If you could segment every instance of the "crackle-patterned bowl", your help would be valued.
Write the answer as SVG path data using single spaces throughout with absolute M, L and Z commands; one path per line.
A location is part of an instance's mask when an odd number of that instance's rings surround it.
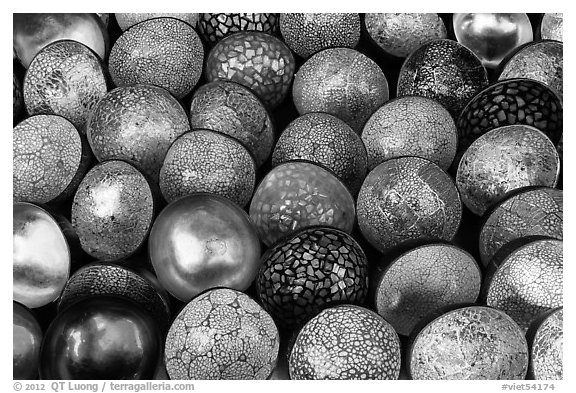
M 272 372 L 276 364 L 279 350 L 279 333 L 270 315 L 252 299 L 244 293 L 226 288 L 215 288 L 202 293 L 189 302 L 176 317 L 167 335 L 164 355 L 167 373 L 171 379 L 188 379 L 195 380 L 218 379 L 266 379 Z

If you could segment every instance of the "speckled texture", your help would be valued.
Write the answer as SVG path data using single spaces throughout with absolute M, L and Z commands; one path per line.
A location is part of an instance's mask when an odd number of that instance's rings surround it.
M 252 153 L 259 168 L 267 160 L 272 151 L 274 143 L 274 128 L 272 120 L 264 105 L 252 91 L 240 84 L 228 81 L 215 81 L 203 85 L 196 90 L 193 95 L 190 110 L 190 120 L 192 129 L 208 129 L 224 133 L 237 139 L 245 145 Z
M 285 238 L 268 251 L 262 258 L 262 264 L 256 282 L 257 292 L 263 306 L 274 318 L 280 326 L 288 329 L 299 328 L 311 318 L 315 316 L 324 308 L 334 302 L 342 302 L 361 305 L 364 301 L 368 290 L 368 260 L 362 249 L 352 237 L 344 232 L 329 227 L 315 227 L 305 229 Z
M 486 304 L 504 311 L 516 321 L 522 329 L 527 330 L 532 319 L 540 313 L 563 305 L 563 243 L 559 240 L 536 240 L 518 248 L 508 254 L 500 260 L 491 262 L 499 268 L 488 277 L 485 283 L 486 287 Z
M 82 144 L 79 133 L 73 125 L 63 117 L 52 115 L 37 115 L 28 118 L 17 125 L 13 130 L 13 200 L 41 203 L 47 203 L 61 196 L 67 189 L 81 167 L 82 153 Z
M 563 380 L 563 310 L 561 307 L 545 318 L 537 329 L 534 339 L 531 346 L 530 357 L 530 371 L 535 380 Z
M 397 96 L 414 95 L 422 96 L 437 100 L 456 118 L 469 100 L 479 91 L 488 85 L 487 71 L 482 65 L 479 59 L 467 48 L 455 41 L 447 39 L 441 39 L 428 42 L 421 46 L 407 57 L 400 71 L 397 87 Z
M 498 80 L 517 78 L 527 78 L 541 82 L 558 94 L 561 101 L 563 96 L 563 46 L 562 42 L 552 41 L 538 41 L 525 46 L 510 58 L 504 66 Z
M 314 164 L 306 162 L 289 162 L 275 167 L 266 175 L 258 186 L 251 201 L 249 213 L 257 228 L 260 239 L 265 245 L 269 246 L 279 239 L 307 226 L 318 225 L 335 227 L 349 234 L 352 230 L 355 217 L 354 199 L 346 187 L 338 178 L 328 171 Z
M 80 184 L 74 197 L 71 212 L 71 222 L 80 240 L 81 245 L 84 251 L 93 257 L 105 261 L 112 261 L 121 259 L 129 256 L 138 250 L 145 240 L 152 223 L 154 205 L 152 192 L 148 183 L 142 174 L 130 164 L 122 161 L 110 160 L 97 165 L 90 170 Z
M 355 50 L 347 48 L 330 48 L 317 53 L 312 56 L 302 65 L 295 76 L 292 93 L 294 103 L 300 115 L 312 112 L 326 112 L 338 117 L 349 125 L 359 134 L 364 124 L 376 109 L 389 99 L 388 81 L 378 65 L 368 57 Z
M 447 30 L 441 18 L 436 13 L 367 13 L 365 16 L 365 24 L 367 32 L 374 42 L 387 53 L 399 57 L 405 57 L 428 41 L 447 38 Z
M 535 127 L 542 131 L 556 144 L 562 132 L 563 123 L 562 104 L 555 94 L 547 87 L 536 81 L 525 79 L 513 79 L 494 83 L 471 99 L 460 115 L 456 123 L 459 135 L 459 151 L 463 151 L 482 135 L 495 128 L 508 125 L 522 124 Z
M 435 319 L 423 328 L 415 338 L 408 353 L 409 373 L 413 379 L 444 380 L 520 380 L 525 378 L 528 366 L 528 346 L 523 332 L 513 320 L 503 312 L 484 306 L 470 306 L 451 311 Z
M 272 372 L 276 364 L 279 348 L 279 337 L 277 329 L 271 317 L 253 300 L 242 292 L 221 288 L 207 291 L 190 301 L 175 319 L 169 331 L 165 346 L 165 355 L 166 369 L 171 379 L 211 380 L 216 379 L 266 379 Z
M 446 244 L 430 244 L 410 250 L 392 261 L 376 284 L 376 295 L 375 300 L 376 310 L 384 319 L 390 323 L 399 334 L 408 336 L 420 320 L 430 313 L 443 307 L 461 303 L 472 303 L 476 301 L 480 292 L 481 280 L 481 273 L 478 265 L 472 256 L 467 252 L 454 246 Z
M 99 100 L 105 96 L 107 92 L 106 82 L 104 72 L 99 59 L 90 49 L 75 41 L 59 41 L 45 47 L 34 58 L 24 78 L 23 89 L 24 103 L 29 114 L 53 114 L 62 116 L 69 120 L 80 132 L 84 133 L 87 120 Z
M 111 51 L 108 64 L 112 79 L 117 86 L 124 86 L 142 83 L 152 84 L 166 89 L 177 98 L 182 98 L 192 91 L 202 73 L 204 51 L 200 38 L 190 25 L 180 20 L 172 18 L 158 18 L 144 21 L 124 32 L 116 41 Z
M 540 188 L 521 192 L 508 198 L 499 204 L 487 217 L 480 231 L 479 244 L 479 252 L 483 265 L 487 266 L 499 249 L 512 241 L 523 237 L 537 235 L 547 236 L 562 240 L 563 236 L 563 191 L 552 188 Z
M 272 157 L 272 165 L 275 166 L 286 161 L 301 159 L 317 163 L 333 171 L 336 176 L 345 183 L 353 195 L 357 194 L 367 173 L 367 156 L 366 149 L 360 137 L 343 121 L 332 115 L 324 113 L 309 113 L 297 118 L 288 125 L 276 143 Z
M 242 207 L 248 204 L 255 188 L 256 168 L 254 160 L 246 148 L 234 139 L 226 135 L 207 130 L 196 130 L 180 136 L 172 145 L 167 153 L 160 171 L 159 184 L 162 194 L 167 201 L 171 202 L 183 196 L 200 192 L 207 192 L 223 196 Z
M 210 82 L 216 80 L 230 80 L 241 84 L 249 88 L 260 97 L 267 106 L 272 109 L 280 104 L 287 95 L 294 75 L 295 67 L 294 57 L 287 46 L 281 40 L 269 34 L 261 32 L 246 32 L 242 31 L 222 39 L 210 52 L 207 58 L 205 71 L 206 79 Z
M 58 301 L 58 310 L 61 311 L 72 304 L 88 297 L 105 295 L 125 297 L 137 303 L 149 313 L 165 333 L 168 329 L 170 321 L 170 312 L 169 305 L 157 292 L 152 283 L 136 272 L 118 265 L 98 262 L 84 266 L 75 272 L 67 282 Z
M 135 165 L 154 180 L 158 181 L 158 175 L 165 156 L 172 142 L 179 136 L 190 129 L 187 116 L 180 103 L 165 90 L 161 88 L 149 85 L 136 85 L 114 89 L 108 93 L 97 105 L 88 123 L 87 134 L 92 150 L 99 161 L 110 159 L 119 159 L 126 160 Z
M 192 27 L 196 27 L 199 17 L 199 13 L 115 13 L 115 18 L 119 26 L 122 31 L 126 30 L 132 26 L 144 21 L 156 18 L 175 18 L 183 21 L 187 23 Z
M 400 368 L 400 344 L 398 336 L 391 326 L 382 318 L 372 311 L 361 307 L 349 305 L 343 305 L 324 310 L 317 316 L 307 323 L 298 335 L 290 354 L 289 361 L 289 371 L 291 379 L 300 380 L 324 380 L 328 379 L 345 380 L 357 379 L 370 380 L 391 380 L 398 379 Z
M 397 247 L 421 241 L 434 240 L 452 240 L 459 226 L 462 214 L 462 206 L 454 181 L 437 165 L 427 160 L 416 157 L 402 157 L 385 161 L 369 173 L 362 186 L 357 201 L 357 214 L 359 227 L 363 235 L 370 244 L 382 253 L 386 253 Z
M 19 117 L 21 113 L 24 104 L 23 100 L 22 83 L 16 75 L 16 73 L 13 73 L 13 121 L 16 121 Z
M 327 48 L 341 47 L 354 48 L 359 43 L 361 30 L 360 15 L 356 13 L 282 13 L 280 16 L 280 30 L 282 37 L 290 49 L 299 56 L 306 59 L 315 53 Z
M 552 40 L 563 41 L 563 13 L 547 13 L 543 16 L 540 28 L 541 36 L 542 39 L 548 39 Z
M 241 31 L 260 31 L 266 33 L 275 35 L 278 31 L 279 25 L 279 13 L 202 13 L 200 17 L 198 28 L 200 34 L 209 45 L 213 45 L 226 36 Z
M 444 107 L 434 100 L 423 97 L 403 97 L 387 102 L 374 113 L 363 127 L 361 136 L 368 153 L 368 167 L 370 171 L 381 163 L 388 159 L 404 156 L 415 156 L 428 159 L 445 170 L 449 168 L 456 154 L 457 142 L 457 133 L 455 124 L 450 114 Z
M 456 177 L 456 183 L 463 202 L 474 214 L 481 215 L 508 192 L 527 186 L 540 186 L 555 187 L 558 180 L 560 165 L 559 157 L 555 147 L 547 136 L 536 128 L 523 125 L 512 125 L 498 128 L 490 131 L 479 138 L 466 150 L 459 164 Z

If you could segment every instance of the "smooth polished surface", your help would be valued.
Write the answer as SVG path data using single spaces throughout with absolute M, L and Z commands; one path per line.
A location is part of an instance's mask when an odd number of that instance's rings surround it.
M 37 321 L 32 313 L 25 307 L 17 302 L 13 302 L 13 379 L 23 380 L 36 378 L 38 373 L 38 368 L 42 338 L 42 331 Z
M 61 229 L 51 215 L 43 209 L 31 203 L 20 202 L 13 205 L 13 299 L 31 308 L 41 307 L 57 299 L 61 292 L 69 276 L 71 262 L 69 248 Z
M 161 355 L 161 340 L 159 331 L 154 320 L 137 305 L 121 298 L 98 296 L 77 303 L 67 308 L 56 317 L 48 329 L 42 347 L 41 354 L 40 377 L 44 379 L 151 379 Z
M 153 225 L 148 243 L 150 259 L 160 283 L 174 296 L 183 301 L 187 301 L 206 289 L 221 286 L 245 291 L 256 276 L 260 263 L 260 245 L 254 224 L 245 212 L 226 198 L 210 194 L 194 194 L 177 200 L 167 206 L 159 215 Z
M 69 39 L 82 43 L 94 51 L 101 59 L 105 59 L 109 48 L 109 40 L 107 31 L 103 23 L 96 14 L 46 13 L 27 14 L 23 13 L 13 13 L 13 41 L 14 51 L 24 67 L 28 68 L 32 60 L 39 51 L 49 43 L 64 39 Z
M 523 44 L 533 40 L 533 33 L 531 23 L 526 13 L 458 13 L 453 15 L 453 26 L 457 41 L 467 47 L 479 57 L 485 67 L 493 68 L 497 67 L 504 57 L 514 49 Z

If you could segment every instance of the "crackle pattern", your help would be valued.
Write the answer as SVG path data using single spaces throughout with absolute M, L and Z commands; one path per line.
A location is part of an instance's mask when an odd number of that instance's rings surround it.
M 209 45 L 213 45 L 226 36 L 241 31 L 258 31 L 274 35 L 278 32 L 279 13 L 204 13 L 200 15 L 198 27 L 199 33 Z
M 79 133 L 73 125 L 63 117 L 51 115 L 35 115 L 24 120 L 13 129 L 13 200 L 41 203 L 47 203 L 61 196 L 67 189 L 76 175 L 80 168 L 82 157 L 82 144 Z
M 211 379 L 265 379 L 272 373 L 277 361 L 279 346 L 279 336 L 278 331 L 271 317 L 251 298 L 239 291 L 224 288 L 209 290 L 190 301 L 175 319 L 167 335 L 165 347 L 165 358 L 166 368 L 170 379 L 190 379 L 194 380 Z
M 163 196 L 169 203 L 183 196 L 199 192 L 207 192 L 224 196 L 243 208 L 249 202 L 255 187 L 256 169 L 255 162 L 247 149 L 234 139 L 226 135 L 207 130 L 196 130 L 185 134 L 178 138 L 171 146 L 167 153 L 160 171 L 159 184 Z
M 521 328 L 528 329 L 530 322 L 540 313 L 563 305 L 563 243 L 559 240 L 538 240 L 521 247 L 512 252 L 500 262 L 496 262 L 497 270 L 487 281 L 486 304 L 504 311 L 516 321 Z
M 560 165 L 558 153 L 549 138 L 536 128 L 524 125 L 512 125 L 502 127 L 492 130 L 478 138 L 466 151 L 462 157 L 457 170 L 456 181 L 463 202 L 475 215 L 483 215 L 488 209 L 508 192 L 526 186 L 540 186 L 555 187 L 559 177 Z
M 107 92 L 106 82 L 104 72 L 99 59 L 91 50 L 78 42 L 65 40 L 56 42 L 45 47 L 34 58 L 24 78 L 23 89 L 24 102 L 29 115 L 42 114 L 53 114 L 62 116 L 72 122 L 79 131 L 84 133 L 87 120 L 99 100 L 105 96 Z
M 196 27 L 199 17 L 199 13 L 115 13 L 115 18 L 121 30 L 124 31 L 132 26 L 144 21 L 157 18 L 173 18 L 178 19 L 187 23 L 192 27 Z
M 367 32 L 374 42 L 386 52 L 398 57 L 405 57 L 424 44 L 429 41 L 437 39 L 443 39 L 447 38 L 447 30 L 441 18 L 436 13 L 367 13 L 365 16 L 365 24 Z
M 112 160 L 98 164 L 89 171 L 80 184 L 74 197 L 71 212 L 71 222 L 80 240 L 81 245 L 84 251 L 95 258 L 105 261 L 112 261 L 122 259 L 136 252 L 145 240 L 152 224 L 153 212 L 153 196 L 148 182 L 138 170 L 126 162 Z
M 368 289 L 368 260 L 362 249 L 352 237 L 344 232 L 331 228 L 314 227 L 306 229 L 286 238 L 267 252 L 262 258 L 263 262 L 256 281 L 257 293 L 265 309 L 273 316 L 280 326 L 290 329 L 301 326 L 311 318 L 315 316 L 327 305 L 334 302 L 342 302 L 363 305 Z
M 469 100 L 479 91 L 488 85 L 487 71 L 482 65 L 481 61 L 467 48 L 455 41 L 447 39 L 441 39 L 429 42 L 420 47 L 407 57 L 400 71 L 397 88 L 397 96 L 414 95 L 427 97 L 438 101 L 456 118 Z
M 305 162 L 289 162 L 273 168 L 264 178 L 258 186 L 251 201 L 249 212 L 258 230 L 260 241 L 269 246 L 280 238 L 307 226 L 318 225 L 335 227 L 349 234 L 352 230 L 355 216 L 354 199 L 346 187 L 336 176 L 324 169 L 314 164 Z
M 347 123 L 359 134 L 364 124 L 376 109 L 389 99 L 389 92 L 387 79 L 378 65 L 368 57 L 357 51 L 349 48 L 330 48 L 317 53 L 308 59 L 300 68 L 295 77 L 292 91 L 294 104 L 300 115 L 311 112 L 325 112 L 336 116 Z
M 538 82 L 526 79 L 514 79 L 497 82 L 479 93 L 465 106 L 456 123 L 459 135 L 459 151 L 463 151 L 482 135 L 491 130 L 502 126 L 520 124 L 532 126 L 544 132 L 556 144 L 562 132 L 562 106 L 560 100 L 549 88 Z
M 324 310 L 318 315 L 307 323 L 298 335 L 289 357 L 289 371 L 291 379 L 300 380 L 313 380 L 328 379 L 347 380 L 358 379 L 369 380 L 398 379 L 400 370 L 400 344 L 398 336 L 390 324 L 375 313 L 367 309 L 351 305 L 343 305 Z
M 563 239 L 563 191 L 552 188 L 537 188 L 539 189 L 525 191 L 511 197 L 499 204 L 488 216 L 481 229 L 479 240 L 479 251 L 483 265 L 487 266 L 490 261 L 501 247 L 512 241 L 526 236 L 539 235 L 552 237 L 561 240 Z
M 23 101 L 22 84 L 14 72 L 13 75 L 13 120 L 15 121 L 19 116 L 22 110 L 24 102 Z
M 442 380 L 521 380 L 525 378 L 528 366 L 528 346 L 523 332 L 513 320 L 503 312 L 484 306 L 472 306 L 451 311 L 433 320 L 419 332 L 410 348 L 408 361 L 410 374 L 413 379 Z
M 117 86 L 123 86 L 146 83 L 164 88 L 176 97 L 180 99 L 187 95 L 194 88 L 202 73 L 204 50 L 199 37 L 193 28 L 185 22 L 172 18 L 158 18 L 144 21 L 124 32 L 117 40 L 111 50 L 108 65 L 112 79 Z
M 305 59 L 317 52 L 327 48 L 342 47 L 353 48 L 359 43 L 361 30 L 360 15 L 356 13 L 282 13 L 280 16 L 280 31 L 282 36 L 289 48 L 299 56 Z
M 115 89 L 110 92 L 98 103 L 88 123 L 87 134 L 92 150 L 99 161 L 111 159 L 118 159 L 125 160 L 133 164 L 157 182 L 159 172 L 166 153 L 174 140 L 190 128 L 187 116 L 180 103 L 165 90 L 161 88 L 149 85 L 134 85 Z
M 547 39 L 552 40 L 563 41 L 563 13 L 547 13 L 543 16 L 540 28 L 541 36 L 542 39 Z
M 368 167 L 370 171 L 387 159 L 405 156 L 415 156 L 428 159 L 445 170 L 449 168 L 456 154 L 457 142 L 457 133 L 455 123 L 448 111 L 436 101 L 423 97 L 402 97 L 388 102 L 381 107 L 372 115 L 363 128 L 361 136 L 368 153 Z
M 531 349 L 531 359 L 530 364 L 531 372 L 536 380 L 563 380 L 563 309 L 558 309 L 550 314 L 539 326 L 534 338 Z
M 224 133 L 237 139 L 247 147 L 253 155 L 259 168 L 267 160 L 272 151 L 274 143 L 274 129 L 273 122 L 264 105 L 251 90 L 239 84 L 228 81 L 215 81 L 210 83 L 203 85 L 195 91 L 191 102 L 190 119 L 192 129 L 207 129 Z
M 380 252 L 385 253 L 396 247 L 423 240 L 452 240 L 459 226 L 462 214 L 462 206 L 454 181 L 437 165 L 427 160 L 416 157 L 401 157 L 386 161 L 378 166 L 368 174 L 359 193 L 357 203 L 357 213 L 359 228 L 366 239 Z
M 246 32 L 242 31 L 222 39 L 210 52 L 206 61 L 206 77 L 209 82 L 216 80 L 230 80 L 241 84 L 249 88 L 262 99 L 267 106 L 272 109 L 282 102 L 287 95 L 294 76 L 295 66 L 294 58 L 288 47 L 280 40 L 272 35 L 261 32 Z
M 549 87 L 558 94 L 561 101 L 563 94 L 563 46 L 562 42 L 550 41 L 534 42 L 524 47 L 508 60 L 499 76 L 499 80 L 515 78 L 527 78 L 538 81 Z
M 481 273 L 479 267 L 473 257 L 465 251 L 454 246 L 443 244 L 433 244 L 420 247 L 404 253 L 389 265 L 376 285 L 376 310 L 387 321 L 391 324 L 398 333 L 406 336 L 410 334 L 420 320 L 430 313 L 443 307 L 460 303 L 472 303 L 476 301 L 480 292 L 481 280 Z
M 170 311 L 169 306 L 162 298 L 151 283 L 138 273 L 118 265 L 110 264 L 104 264 L 100 263 L 84 266 L 75 272 L 66 283 L 58 302 L 58 310 L 62 311 L 71 304 L 92 296 L 107 295 L 127 297 L 137 303 L 150 313 L 158 325 L 162 327 L 163 331 L 167 330 L 170 319 Z
M 353 195 L 357 194 L 367 173 L 367 158 L 366 149 L 360 137 L 343 121 L 332 115 L 324 113 L 308 113 L 292 121 L 282 133 L 275 146 L 272 158 L 272 165 L 276 166 L 286 161 L 301 159 L 317 163 L 333 171 L 336 176 L 345 183 Z

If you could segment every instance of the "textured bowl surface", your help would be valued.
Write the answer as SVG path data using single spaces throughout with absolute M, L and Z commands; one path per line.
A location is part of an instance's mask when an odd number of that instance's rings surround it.
M 563 241 L 552 239 L 550 240 L 537 240 L 521 246 L 499 258 L 493 260 L 491 268 L 494 273 L 489 272 L 484 284 L 486 288 L 486 305 L 500 309 L 505 312 L 514 319 L 523 330 L 527 330 L 532 320 L 540 313 L 563 305 Z
M 201 40 L 195 30 L 186 22 L 173 18 L 156 18 L 139 23 L 123 33 L 116 41 L 111 51 L 108 64 L 110 73 L 116 86 L 127 86 L 143 83 L 151 84 L 164 88 L 179 99 L 189 94 L 199 80 L 202 73 L 204 51 Z
M 523 380 L 527 372 L 529 359 L 527 342 L 523 332 L 513 320 L 502 311 L 483 306 L 469 306 L 450 311 L 436 318 L 425 326 L 415 336 L 408 353 L 408 370 L 412 379 L 443 380 L 453 379 L 460 380 Z
M 449 168 L 456 154 L 457 142 L 457 133 L 455 124 L 449 112 L 439 103 L 431 99 L 413 96 L 414 97 L 403 97 L 389 101 L 377 110 L 364 125 L 361 136 L 368 153 L 368 165 L 369 171 L 388 159 L 404 156 L 416 156 L 428 159 L 445 170 Z
M 524 125 L 512 125 L 498 128 L 490 131 L 479 138 L 467 149 L 460 161 L 457 172 L 456 181 L 463 202 L 475 215 L 483 215 L 493 204 L 498 202 L 506 193 L 527 186 L 537 186 L 556 187 L 560 171 L 560 162 L 557 150 L 549 138 L 536 128 Z
M 537 235 L 547 236 L 562 240 L 563 236 L 563 191 L 552 188 L 537 188 L 520 192 L 507 198 L 495 207 L 489 214 L 480 231 L 479 244 L 479 251 L 483 265 L 487 266 L 490 261 L 502 247 L 511 242 L 522 237 Z
M 400 71 L 397 87 L 397 96 L 414 95 L 427 97 L 438 101 L 456 118 L 469 100 L 479 91 L 488 85 L 487 72 L 478 58 L 467 48 L 455 41 L 447 39 L 441 39 L 428 42 L 417 49 L 407 57 Z
M 309 113 L 295 119 L 285 129 L 276 143 L 272 157 L 273 166 L 292 160 L 306 160 L 317 163 L 331 170 L 345 183 L 352 194 L 356 196 L 367 173 L 367 160 L 366 149 L 360 137 L 343 121 L 332 115 L 324 113 Z
M 95 106 L 107 93 L 106 77 L 99 58 L 87 47 L 77 42 L 67 40 L 52 43 L 41 50 L 32 62 L 25 76 L 23 86 L 24 103 L 27 111 L 30 115 L 41 114 L 52 114 L 62 116 L 71 122 L 80 132 L 85 133 L 86 123 Z
M 308 59 L 300 68 L 295 78 L 292 91 L 293 101 L 300 115 L 311 112 L 322 112 L 329 113 L 338 117 L 349 125 L 358 133 L 375 110 L 389 99 L 388 83 L 386 77 L 378 65 L 372 60 L 358 51 L 347 48 L 330 48 L 317 53 Z
M 264 105 L 252 91 L 243 85 L 229 81 L 220 80 L 202 85 L 195 91 L 191 101 L 190 114 L 191 129 L 208 129 L 229 135 L 237 139 L 249 149 L 256 161 L 259 168 L 269 157 L 272 152 L 275 137 L 273 121 Z
M 318 225 L 335 227 L 348 233 L 352 231 L 355 218 L 354 199 L 344 184 L 330 172 L 317 165 L 307 162 L 299 162 L 295 161 L 282 164 L 272 169 L 263 179 L 256 189 L 250 205 L 250 215 L 257 227 L 260 239 L 263 243 L 269 246 L 279 239 L 307 226 Z
M 262 264 L 256 282 L 256 289 L 264 308 L 273 316 L 280 326 L 290 329 L 301 327 L 305 322 L 317 314 L 330 303 L 343 302 L 360 305 L 364 303 L 368 288 L 368 260 L 362 249 L 351 236 L 337 229 L 325 227 L 314 227 L 304 229 L 280 241 L 267 251 L 262 258 Z
M 295 67 L 295 60 L 290 50 L 281 40 L 267 33 L 248 31 L 241 31 L 223 39 L 211 50 L 206 60 L 205 71 L 206 77 L 209 82 L 216 80 L 230 80 L 241 84 L 249 88 L 260 97 L 267 106 L 272 109 L 279 105 L 287 95 L 294 75 Z
M 79 238 L 84 251 L 95 258 L 105 261 L 113 261 L 123 259 L 135 253 L 144 243 L 152 225 L 154 213 L 154 199 L 150 185 L 142 173 L 125 161 L 109 160 L 94 166 L 86 175 L 80 184 L 74 197 L 71 213 L 71 222 Z
M 420 320 L 430 313 L 440 308 L 460 303 L 472 303 L 476 301 L 480 292 L 481 280 L 481 272 L 478 265 L 472 256 L 464 250 L 448 244 L 432 244 L 419 247 L 406 252 L 393 261 L 388 266 L 376 284 L 376 294 L 375 303 L 377 312 L 392 325 L 399 334 L 408 336 Z
M 188 118 L 184 109 L 179 102 L 164 89 L 150 85 L 139 85 L 120 87 L 109 92 L 103 99 L 99 101 L 88 123 L 87 134 L 90 145 L 94 154 L 99 161 L 111 159 L 118 159 L 125 160 L 133 164 L 157 182 L 160 169 L 167 151 L 174 140 L 179 136 L 190 129 Z
M 363 235 L 370 244 L 382 253 L 386 253 L 398 247 L 422 241 L 439 240 L 451 241 L 458 230 L 462 215 L 462 205 L 454 182 L 449 175 L 435 164 L 425 159 L 417 157 L 401 157 L 385 161 L 369 173 L 363 184 L 357 199 L 357 214 L 359 227 Z
M 335 379 L 339 380 L 358 379 L 384 379 L 391 380 L 398 379 L 400 368 L 400 342 L 398 336 L 390 324 L 374 312 L 361 307 L 350 305 L 342 305 L 326 309 L 306 324 L 299 333 L 289 356 L 289 371 L 291 379 L 300 380 L 314 380 Z
M 167 153 L 160 171 L 159 185 L 165 200 L 171 202 L 183 196 L 201 192 L 207 192 L 220 195 L 243 207 L 248 204 L 255 188 L 256 165 L 249 151 L 235 139 L 223 134 L 207 130 L 195 130 L 179 137 L 172 145 Z
M 276 364 L 279 348 L 279 334 L 272 318 L 253 300 L 244 293 L 226 288 L 215 288 L 201 294 L 188 303 L 173 322 L 167 337 L 165 347 L 165 359 L 167 372 L 171 379 L 190 379 L 194 380 L 213 379 L 266 379 L 272 372 Z

